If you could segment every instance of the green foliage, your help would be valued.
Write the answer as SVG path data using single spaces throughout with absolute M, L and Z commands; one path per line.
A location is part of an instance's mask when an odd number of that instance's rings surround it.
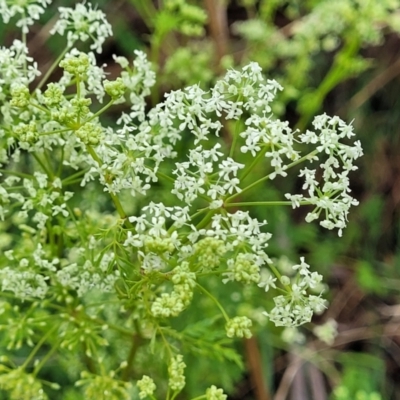
M 109 10 L 113 25 L 115 46 L 130 60 L 133 49 L 146 49 L 157 73 L 156 85 L 132 89 L 121 86 L 121 81 L 143 80 L 135 66 L 124 67 L 125 60 L 118 60 L 124 74 L 115 80 L 98 69 L 89 73 L 101 75 L 99 87 L 88 89 L 78 101 L 72 98 L 81 85 L 87 85 L 88 60 L 78 54 L 62 63 L 74 76 L 65 89 L 44 85 L 51 73 L 41 82 L 44 98 L 33 93 L 38 81 L 14 86 L 1 85 L 0 102 L 7 101 L 21 115 L 14 120 L 15 127 L 0 138 L 2 165 L 13 154 L 18 153 L 5 169 L 14 170 L 15 176 L 33 183 L 6 181 L 6 172 L 0 179 L 11 197 L 1 195 L 0 210 L 11 210 L 0 223 L 1 279 L 9 280 L 8 264 L 23 271 L 18 277 L 22 287 L 17 297 L 4 290 L 0 306 L 0 350 L 10 358 L 2 367 L 3 381 L 21 382 L 14 393 L 9 383 L 0 383 L 0 398 L 23 396 L 16 390 L 32 390 L 54 399 L 100 398 L 107 387 L 114 398 L 139 398 L 139 388 L 124 383 L 140 380 L 145 375 L 155 379 L 157 399 L 166 396 L 172 358 L 184 354 L 186 382 L 183 397 L 223 396 L 213 384 L 231 393 L 244 373 L 242 344 L 227 339 L 223 314 L 215 315 L 220 305 L 229 316 L 249 317 L 262 326 L 267 322 L 263 309 L 271 309 L 279 292 L 272 286 L 267 294 L 242 283 L 257 280 L 254 264 L 242 260 L 244 253 L 231 251 L 215 256 L 219 243 L 198 242 L 197 253 L 190 260 L 191 272 L 205 274 L 191 289 L 188 276 L 178 283 L 177 258 L 173 258 L 168 273 L 145 273 L 137 268 L 142 259 L 124 247 L 128 230 L 134 231 L 125 216 L 139 216 L 148 202 L 144 193 L 112 192 L 112 184 L 129 163 L 107 169 L 102 182 L 86 182 L 84 189 L 79 186 L 84 176 L 93 180 L 89 169 L 98 167 L 94 163 L 62 165 L 55 160 L 69 160 L 73 147 L 47 149 L 37 154 L 30 150 L 46 134 L 39 106 L 49 109 L 55 122 L 62 124 L 61 139 L 73 134 L 94 160 L 99 157 L 95 149 L 113 129 L 128 96 L 140 107 L 149 108 L 142 98 L 143 92 L 150 93 L 152 106 L 159 104 L 165 90 L 199 83 L 206 90 L 212 88 L 226 66 L 244 66 L 252 59 L 260 64 L 266 76 L 277 79 L 285 88 L 270 105 L 273 114 L 282 115 L 289 109 L 290 120 L 298 120 L 297 127 L 306 131 L 318 111 L 339 109 L 346 115 L 348 105 L 340 91 L 351 78 L 362 88 L 380 61 L 368 58 L 368 48 L 382 44 L 387 34 L 400 31 L 399 1 L 376 2 L 347 0 L 267 1 L 242 0 L 239 19 L 231 25 L 225 54 L 218 54 L 218 39 L 206 27 L 210 19 L 201 2 L 178 0 L 158 2 L 131 0 L 117 4 L 105 1 L 96 2 L 100 9 Z M 362 185 L 373 187 L 376 193 L 365 197 L 340 241 L 317 226 L 302 222 L 306 213 L 298 209 L 289 212 L 281 196 L 302 185 L 299 178 L 267 180 L 275 170 L 264 163 L 253 164 L 253 154 L 234 151 L 235 160 L 246 166 L 242 189 L 259 182 L 255 190 L 243 191 L 230 210 L 251 205 L 252 216 L 266 221 L 275 238 L 269 242 L 268 253 L 273 259 L 267 278 L 292 285 L 298 283 L 298 277 L 292 274 L 293 260 L 304 254 L 318 272 L 329 276 L 335 264 L 350 266 L 362 291 L 374 296 L 398 295 L 399 255 L 383 254 L 390 246 L 387 211 L 391 206 L 374 179 L 377 162 L 373 157 L 386 142 L 378 133 L 384 131 L 395 149 L 396 118 L 378 118 L 368 108 L 358 110 L 356 125 L 369 154 L 362 168 L 365 177 Z M 381 399 L 383 377 L 368 367 L 368 361 L 353 355 L 359 365 L 344 358 L 342 380 L 332 399 Z M 153 182 L 149 197 L 156 203 L 175 204 L 174 184 L 166 179 L 175 167 L 175 160 L 165 160 L 159 169 L 159 182 Z M 268 325 L 266 333 L 260 333 L 264 364 L 272 388 L 272 345 L 283 345 L 272 336 L 281 332 Z M 222 122 L 223 151 L 227 154 L 235 132 L 245 132 L 244 121 L 251 113 L 244 109 L 242 120 Z M 171 255 L 171 239 L 146 237 L 142 251 L 164 258 Z M 179 162 L 187 162 L 187 150 L 195 140 L 185 126 L 180 132 L 185 138 L 174 146 Z M 22 204 L 17 192 L 30 193 L 36 214 L 30 208 L 28 218 L 19 212 Z M 46 43 L 56 59 L 65 45 L 63 38 L 54 36 Z M 131 12 L 141 18 L 146 26 L 138 31 L 126 18 Z M 222 286 L 214 274 L 228 272 L 238 280 Z M 205 213 L 194 216 L 193 223 L 206 226 L 211 215 Z M 116 108 L 104 109 L 98 99 L 103 92 Z M 212 199 L 201 197 L 192 204 L 201 211 Z M 0 38 L 10 37 L 11 28 L 4 23 L 0 27 Z M 52 200 L 55 208 L 50 210 L 45 200 L 56 191 L 62 195 Z M 36 300 L 32 297 L 43 293 L 53 286 L 50 299 Z M 199 248 L 207 261 L 221 270 L 205 270 Z M 49 279 L 40 278 L 46 268 L 60 270 L 64 274 L 48 273 Z M 205 150 L 211 150 L 220 139 L 210 136 Z M 91 43 L 77 43 L 73 46 L 87 53 Z M 51 388 L 42 377 L 60 383 L 61 389 Z M 253 199 L 268 199 L 273 207 L 255 203 Z M 44 13 L 46 22 L 53 17 L 55 6 Z M 38 268 L 35 274 L 30 273 L 25 259 Z M 175 129 L 183 122 L 180 115 L 171 125 Z M 237 12 L 236 3 L 225 2 L 228 9 Z M 45 334 L 53 324 L 58 326 L 57 333 Z M 165 229 L 169 231 L 175 222 L 167 218 Z M 179 241 L 188 234 L 188 229 L 179 230 Z M 139 151 L 130 154 L 131 160 L 143 157 Z M 160 127 L 151 127 L 151 136 L 156 136 Z M 27 360 L 26 369 L 19 369 L 20 360 Z M 396 96 L 386 102 L 394 109 Z M 137 129 L 141 115 L 138 111 L 134 124 Z M 69 351 L 83 355 L 72 360 Z M 151 306 L 158 299 L 159 314 Z M 69 103 L 65 109 L 58 108 L 66 99 Z M 234 257 L 240 262 L 228 264 L 227 260 Z M 33 118 L 25 116 L 36 106 Z M 129 360 L 128 367 L 121 366 L 121 360 Z M 2 123 L 8 118 L 5 111 L 0 118 Z M 41 173 L 49 176 L 44 186 Z M 360 382 L 366 378 L 371 384 L 363 386 Z M 145 166 L 155 168 L 154 159 Z M 57 175 L 63 184 L 57 189 Z M 88 281 L 94 276 L 94 288 Z M 255 333 L 263 328 L 252 326 Z M 318 285 L 316 296 L 324 287 Z M 188 171 L 196 174 L 192 164 Z M 80 387 L 72 387 L 80 379 Z M 68 191 L 76 193 L 69 199 Z M 248 252 L 249 246 L 239 249 Z
M 385 371 L 385 366 L 383 361 L 378 357 L 364 353 L 341 353 L 339 360 L 343 367 L 343 377 L 340 386 L 335 389 L 331 400 L 348 400 L 352 399 L 363 400 L 380 400 L 384 398 L 381 395 Z

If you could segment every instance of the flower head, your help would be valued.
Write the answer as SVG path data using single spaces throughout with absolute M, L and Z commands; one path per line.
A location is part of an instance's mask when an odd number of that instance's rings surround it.
M 63 36 L 66 31 L 67 33 L 68 46 L 72 47 L 77 40 L 86 41 L 89 39 L 94 40 L 90 47 L 91 48 L 101 54 L 103 44 L 106 39 L 107 38 L 112 35 L 112 30 L 111 25 L 107 22 L 105 14 L 99 10 L 93 9 L 91 3 L 86 4 L 78 3 L 74 9 L 65 7 L 59 7 L 60 18 L 51 31 L 52 34 L 57 33 Z

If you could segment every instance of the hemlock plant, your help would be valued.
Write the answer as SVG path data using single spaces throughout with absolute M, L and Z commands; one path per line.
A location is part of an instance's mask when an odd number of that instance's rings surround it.
M 358 202 L 350 196 L 349 173 L 357 168 L 353 162 L 363 154 L 359 141 L 352 142 L 353 127 L 336 117 L 321 115 L 314 119 L 312 131 L 292 131 L 287 122 L 274 118 L 270 105 L 281 86 L 274 80 L 265 80 L 258 63 L 250 63 L 241 70 L 230 70 L 207 93 L 198 84 L 166 95 L 164 101 L 147 112 L 145 102 L 156 77 L 144 53 L 135 50 L 133 65 L 124 57 L 113 56 L 123 71 L 117 79 L 109 81 L 104 68 L 97 65 L 95 53 L 78 51 L 78 42 L 90 41 L 90 48 L 100 54 L 105 39 L 113 34 L 104 14 L 87 3 L 60 9 L 60 18 L 51 33 L 66 36 L 66 47 L 43 78 L 26 45 L 26 33 L 51 1 L 0 2 L 0 13 L 5 23 L 16 20 L 22 31 L 22 40 L 15 40 L 9 48 L 0 47 L 0 215 L 2 229 L 0 263 L 1 300 L 0 305 L 1 344 L 8 352 L 0 358 L 0 388 L 12 399 L 48 399 L 48 390 L 60 389 L 61 382 L 47 382 L 41 374 L 47 364 L 63 366 L 63 359 L 74 353 L 78 359 L 74 368 L 80 375 L 74 383 L 85 399 L 173 399 L 185 388 L 185 362 L 182 350 L 186 332 L 173 327 L 173 319 L 193 307 L 193 302 L 208 298 L 224 321 L 227 338 L 250 338 L 253 324 L 248 315 L 230 315 L 217 298 L 220 286 L 236 284 L 259 286 L 260 296 L 271 289 L 274 307 L 263 313 L 277 326 L 295 327 L 310 321 L 313 313 L 325 309 L 320 274 L 311 270 L 302 256 L 288 277 L 268 255 L 268 243 L 272 236 L 267 229 L 267 222 L 252 217 L 248 207 L 281 205 L 308 206 L 307 222 L 318 220 L 323 227 L 343 232 L 350 207 Z M 240 201 L 241 197 L 259 184 L 286 177 L 293 167 L 305 163 L 298 175 L 304 180 L 303 193 L 282 193 L 282 201 Z M 153 378 L 144 361 L 134 359 L 139 347 L 147 347 L 155 360 L 164 372 Z M 220 400 L 228 397 L 214 384 L 195 399 Z M 114 127 L 104 122 L 110 107 L 125 103 L 127 112 L 120 112 Z M 253 170 L 263 162 L 268 169 L 264 177 L 249 182 Z M 170 203 L 156 200 L 160 187 L 170 191 Z M 115 213 L 92 202 L 111 200 Z M 49 78 L 57 67 L 63 72 L 59 80 L 50 82 Z M 134 203 L 143 205 L 139 211 L 131 211 Z M 304 155 L 299 149 L 313 148 Z

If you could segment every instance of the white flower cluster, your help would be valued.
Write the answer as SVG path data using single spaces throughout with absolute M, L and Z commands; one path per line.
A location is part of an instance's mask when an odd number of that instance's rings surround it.
M 89 259 L 81 265 L 74 263 L 64 267 L 56 273 L 56 280 L 63 286 L 76 290 L 77 296 L 82 297 L 91 290 L 96 289 L 100 290 L 102 293 L 113 292 L 114 290 L 114 285 L 120 276 L 119 271 L 117 270 L 107 274 L 103 271 L 98 271 Z
M 28 56 L 28 49 L 25 44 L 18 40 L 14 40 L 12 44 L 9 48 L 5 47 L 0 47 L 0 101 L 1 111 L 3 115 L 3 118 L 7 124 L 12 121 L 11 110 L 11 105 L 7 100 L 10 91 L 12 86 L 21 85 L 26 86 L 34 80 L 40 73 L 37 68 L 37 64 L 32 58 Z M 2 131 L 0 127 L 0 135 Z
M 231 194 L 240 192 L 238 172 L 245 167 L 230 156 L 226 157 L 220 143 L 215 144 L 211 148 L 207 148 L 207 143 L 211 137 L 219 136 L 222 126 L 219 118 L 223 115 L 226 120 L 236 120 L 246 113 L 252 115 L 246 121 L 246 125 L 263 124 L 262 120 L 274 125 L 274 136 L 285 136 L 287 125 L 274 122 L 273 118 L 267 115 L 270 111 L 270 104 L 280 86 L 274 81 L 265 82 L 258 64 L 251 63 L 240 71 L 232 70 L 212 88 L 210 93 L 203 90 L 197 85 L 168 94 L 164 103 L 157 105 L 149 114 L 149 121 L 140 126 L 140 130 L 151 129 L 158 129 L 157 141 L 161 144 L 163 140 L 175 145 L 177 141 L 182 139 L 182 131 L 187 130 L 194 136 L 194 147 L 188 151 L 188 161 L 176 163 L 173 193 L 190 206 L 197 197 L 209 198 L 211 210 L 222 206 L 224 197 Z M 251 149 L 253 153 L 261 148 L 254 145 Z M 285 149 L 281 151 L 286 153 L 289 157 L 293 154 Z M 243 146 L 242 151 L 247 152 L 249 147 Z M 264 117 L 256 116 L 260 111 Z M 262 142 L 267 138 L 257 138 Z M 271 152 L 267 152 L 265 156 L 270 156 Z M 256 118 L 262 118 L 259 123 Z M 281 166 L 277 165 L 277 171 Z
M 322 183 L 317 180 L 318 169 L 311 169 L 305 168 L 301 169 L 299 176 L 305 179 L 303 189 L 308 191 L 308 196 L 288 194 L 284 195 L 292 201 L 293 208 L 298 207 L 303 200 L 316 207 L 306 215 L 306 221 L 310 222 L 320 217 L 321 213 L 325 217 L 319 224 L 328 229 L 337 228 L 340 237 L 343 229 L 347 224 L 347 216 L 352 205 L 358 205 L 358 201 L 349 195 L 350 190 L 349 172 L 356 170 L 358 166 L 354 166 L 354 161 L 363 155 L 360 140 L 351 145 L 343 143 L 342 139 L 350 139 L 354 134 L 352 126 L 347 124 L 338 117 L 330 117 L 324 114 L 314 118 L 313 125 L 319 133 L 308 131 L 300 136 L 301 142 L 316 145 L 316 151 L 327 158 L 319 167 L 323 178 Z M 313 159 L 318 160 L 316 154 Z
M 16 26 L 22 28 L 22 31 L 25 35 L 29 30 L 29 26 L 33 24 L 37 20 L 41 17 L 39 16 L 44 13 L 46 7 L 52 3 L 52 0 L 27 0 L 23 1 L 13 0 L 0 0 L 0 17 L 6 25 L 14 16 L 18 16 L 18 20 L 16 22 Z
M 318 289 L 322 280 L 322 276 L 316 272 L 310 272 L 308 264 L 304 262 L 304 257 L 301 257 L 301 263 L 292 267 L 293 270 L 297 272 L 297 276 L 292 284 L 288 276 L 281 276 L 282 285 L 289 286 L 288 294 L 276 296 L 274 299 L 275 307 L 268 313 L 263 313 L 277 326 L 297 326 L 311 321 L 314 312 L 320 313 L 326 308 L 326 301 L 319 296 L 308 294 L 308 290 Z
M 128 60 L 124 57 L 118 56 L 120 57 L 113 56 L 115 61 L 123 68 L 121 75 L 122 80 L 129 94 L 130 102 L 132 104 L 130 114 L 129 112 L 128 121 L 136 118 L 140 121 L 145 120 L 145 106 L 146 108 L 145 96 L 150 95 L 150 89 L 155 83 L 155 73 L 152 68 L 151 64 L 147 59 L 146 55 L 141 51 L 135 49 L 134 53 L 136 57 L 133 63 L 133 68 L 130 70 Z M 124 114 L 117 122 L 121 123 L 128 117 Z
M 265 201 L 236 203 L 232 201 L 260 182 L 286 176 L 289 169 L 304 161 L 321 162 L 314 170 L 304 168 L 299 172 L 308 195 L 287 194 L 285 204 L 314 206 L 306 221 L 322 217 L 321 226 L 341 231 L 345 227 L 350 206 L 358 203 L 350 196 L 348 173 L 355 169 L 354 161 L 363 154 L 359 142 L 350 145 L 353 129 L 337 117 L 319 116 L 313 121 L 316 132 L 294 133 L 287 124 L 274 118 L 270 106 L 280 86 L 277 82 L 264 79 L 259 64 L 251 63 L 239 71 L 231 70 L 207 92 L 196 85 L 166 95 L 165 100 L 147 113 L 145 99 L 155 81 L 155 75 L 144 53 L 136 50 L 132 67 L 125 57 L 114 57 L 122 69 L 120 77 L 107 81 L 104 67 L 99 67 L 93 52 L 83 53 L 72 47 L 76 41 L 92 40 L 91 48 L 99 52 L 112 30 L 103 13 L 88 4 L 76 4 L 74 9 L 60 8 L 61 18 L 51 31 L 67 36 L 68 43 L 58 66 L 64 71 L 58 82 L 46 83 L 46 76 L 34 90 L 30 84 L 40 74 L 24 43 L 16 41 L 8 48 L 0 48 L 0 108 L 2 115 L 0 130 L 0 218 L 7 226 L 5 251 L 0 254 L 0 288 L 17 301 L 38 301 L 45 310 L 54 301 L 64 312 L 57 315 L 60 346 L 72 350 L 83 344 L 88 358 L 101 360 L 109 327 L 132 338 L 132 325 L 154 330 L 154 343 L 168 317 L 176 317 L 189 307 L 196 289 L 215 303 L 226 321 L 227 337 L 250 337 L 252 322 L 247 316 L 228 316 L 214 292 L 215 277 L 225 284 L 257 285 L 267 291 L 280 285 L 284 294 L 274 298 L 275 306 L 267 315 L 277 326 L 296 326 L 311 320 L 313 312 L 319 312 L 326 306 L 321 297 L 321 275 L 311 271 L 304 260 L 292 267 L 293 274 L 283 275 L 268 256 L 267 248 L 272 235 L 266 231 L 267 221 L 255 218 L 240 206 L 269 203 Z M 130 385 L 115 378 L 113 372 L 100 375 L 84 372 L 77 386 L 85 386 L 85 398 L 107 396 L 129 398 Z M 18 21 L 24 32 L 50 0 L 11 2 L 0 0 L 0 10 L 6 22 L 17 13 L 26 16 Z M 162 337 L 170 356 L 168 385 L 174 396 L 185 387 L 183 355 L 174 355 L 175 347 Z M 101 116 L 111 105 L 125 102 L 131 108 L 118 119 L 117 128 L 105 126 Z M 258 162 L 264 160 L 271 166 L 267 175 L 247 186 L 243 184 Z M 146 374 L 138 383 L 140 398 L 153 395 L 155 384 Z M 105 297 L 119 306 L 119 314 L 128 311 L 129 324 L 124 327 L 120 315 L 114 315 L 102 302 Z M 225 400 L 222 390 L 212 386 L 204 396 L 210 400 Z M 154 195 L 161 186 L 164 191 L 169 183 L 171 191 L 163 202 Z M 304 156 L 296 147 L 298 143 L 316 148 Z M 112 202 L 119 216 L 98 211 L 111 208 L 104 198 Z M 97 296 L 100 300 L 95 304 L 87 301 Z
M 78 3 L 74 9 L 66 7 L 59 7 L 60 17 L 59 19 L 51 31 L 52 34 L 57 33 L 61 35 L 67 32 L 68 47 L 72 47 L 77 40 L 84 41 L 90 39 L 94 42 L 89 47 L 94 50 L 101 54 L 103 42 L 112 35 L 112 29 L 106 18 L 105 14 L 99 10 L 93 9 L 91 3 L 86 4 Z

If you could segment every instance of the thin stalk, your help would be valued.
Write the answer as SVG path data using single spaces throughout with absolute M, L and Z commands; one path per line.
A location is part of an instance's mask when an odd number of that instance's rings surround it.
M 132 341 L 127 361 L 128 364 L 124 371 L 122 375 L 122 379 L 125 381 L 129 381 L 131 373 L 133 362 L 138 349 L 141 345 L 143 340 L 139 335 L 135 334 L 136 335 L 132 335 Z
M 233 137 L 231 146 L 229 154 L 229 157 L 233 158 L 235 149 L 238 139 L 240 128 L 240 121 L 237 121 L 235 125 L 235 131 Z
M 46 109 L 45 107 L 41 106 L 40 105 L 33 102 L 30 102 L 29 104 L 34 107 L 45 113 L 49 115 L 51 115 L 51 114 L 50 110 Z
M 204 228 L 210 221 L 213 215 L 215 214 L 216 210 L 210 210 L 204 217 L 196 226 L 196 230 L 198 230 Z
M 39 157 L 37 154 L 33 153 L 32 154 L 32 155 L 38 163 L 42 168 L 47 175 L 51 178 L 53 177 L 52 173 L 51 172 Z
M 149 1 L 135 0 L 131 0 L 136 10 L 147 26 L 149 28 L 153 28 L 154 26 L 154 17 L 157 13 L 157 9 L 154 7 L 153 3 Z
M 216 298 L 202 286 L 200 284 L 196 283 L 196 286 L 213 301 L 217 306 L 220 310 L 225 320 L 228 322 L 230 319 L 226 312 L 222 306 Z
M 12 171 L 4 169 L 0 169 L 0 173 L 4 173 L 15 176 L 22 178 L 29 179 L 33 179 L 35 178 L 31 175 L 15 171 Z
M 68 184 L 69 181 L 72 180 L 74 181 L 76 179 L 83 175 L 89 171 L 89 168 L 86 168 L 86 169 L 79 171 L 76 173 L 62 180 L 62 183 L 63 185 Z
M 35 377 L 40 370 L 43 366 L 54 353 L 57 349 L 60 343 L 60 341 L 57 341 L 52 347 L 50 350 L 35 367 L 32 373 L 33 376 Z
M 43 77 L 36 88 L 36 90 L 41 89 L 42 87 L 46 82 L 49 77 L 58 65 L 59 63 L 72 46 L 66 46 L 64 50 L 62 52 L 54 62 Z
M 171 358 L 173 357 L 173 353 L 170 347 L 170 345 L 166 339 L 163 333 L 162 332 L 162 328 L 160 326 L 156 326 L 158 327 L 156 328 L 159 332 L 162 339 L 166 347 L 170 357 Z
M 157 171 L 156 175 L 163 179 L 167 180 L 173 183 L 176 181 L 171 177 L 159 171 Z
M 271 173 L 259 179 L 246 187 L 239 192 L 232 195 L 225 200 L 225 205 L 226 207 L 230 200 L 231 200 L 258 185 L 258 184 L 263 182 L 269 179 L 269 178 L 272 173 Z M 287 165 L 286 170 L 287 170 L 301 163 L 302 162 L 307 160 L 318 154 L 318 150 L 315 150 L 293 162 Z
M 88 119 L 86 121 L 85 120 L 83 124 L 85 124 L 91 121 L 96 118 L 104 112 L 114 104 L 114 100 L 112 100 L 108 103 L 102 108 L 94 114 Z
M 226 208 L 232 207 L 251 206 L 292 206 L 292 202 L 290 201 L 261 201 L 259 202 L 245 202 L 233 203 L 229 203 L 224 206 Z M 312 204 L 308 201 L 302 201 L 301 200 L 300 205 L 309 205 Z
M 22 30 L 22 42 L 26 47 L 27 45 L 27 37 L 26 33 Z M 26 75 L 27 72 L 27 63 L 26 58 L 25 56 L 24 63 L 24 71 Z M 25 12 L 23 12 L 24 18 L 25 16 Z
M 264 156 L 268 149 L 268 147 L 269 146 L 265 145 L 253 160 L 251 164 L 244 170 L 242 175 L 241 176 L 241 181 L 243 181 L 252 170 L 257 163 L 258 165 L 258 163 L 263 156 Z
M 51 134 L 64 133 L 72 130 L 68 128 L 66 129 L 61 129 L 53 131 L 45 132 L 41 133 L 40 136 L 53 135 Z
M 269 268 L 273 271 L 274 274 L 278 279 L 281 283 L 281 279 L 282 277 L 280 273 L 277 269 L 273 264 L 268 264 Z M 287 285 L 284 285 L 284 286 L 287 291 L 287 292 L 291 293 L 292 291 L 291 287 Z
M 57 175 L 60 179 L 61 177 L 63 164 L 65 155 L 64 148 L 65 147 L 61 147 L 61 155 L 59 163 L 59 166 L 57 170 Z
M 27 367 L 34 357 L 39 350 L 48 338 L 58 327 L 59 326 L 55 325 L 41 338 L 32 351 L 26 359 L 24 363 L 22 364 L 21 368 L 24 369 Z
M 130 228 L 134 228 L 134 227 L 130 222 L 127 217 L 127 215 L 123 208 L 123 207 L 117 195 L 110 192 L 110 196 L 112 200 L 121 219 L 125 221 L 126 225 L 130 227 Z M 101 160 L 95 151 L 92 146 L 88 145 L 86 147 L 89 153 L 92 157 L 99 165 L 99 166 L 103 165 Z

